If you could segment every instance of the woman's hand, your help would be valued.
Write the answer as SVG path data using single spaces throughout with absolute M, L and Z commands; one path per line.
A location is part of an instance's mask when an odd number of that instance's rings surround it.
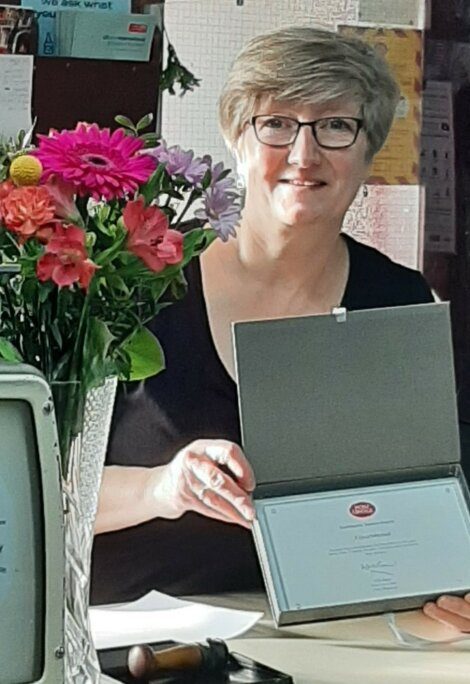
M 196 440 L 180 450 L 168 465 L 152 469 L 149 479 L 146 494 L 157 504 L 159 516 L 167 518 L 177 518 L 190 510 L 215 519 L 250 527 L 254 516 L 254 511 L 250 495 L 255 486 L 255 482 L 253 472 L 240 447 L 233 443 L 225 440 Z M 224 465 L 225 471 L 220 468 Z
M 470 592 L 463 597 L 449 596 L 445 595 L 438 598 L 436 602 L 429 602 L 424 605 L 423 610 L 425 615 L 444 624 L 452 626 L 458 629 L 462 632 L 470 632 Z

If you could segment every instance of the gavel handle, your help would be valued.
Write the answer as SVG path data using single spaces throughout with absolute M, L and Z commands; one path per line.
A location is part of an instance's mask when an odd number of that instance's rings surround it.
M 177 646 L 154 652 L 150 646 L 146 645 L 142 645 L 131 648 L 128 655 L 128 667 L 130 674 L 137 678 L 150 678 L 162 672 L 166 672 L 197 671 L 202 666 L 203 660 L 203 655 L 202 650 L 197 644 Z

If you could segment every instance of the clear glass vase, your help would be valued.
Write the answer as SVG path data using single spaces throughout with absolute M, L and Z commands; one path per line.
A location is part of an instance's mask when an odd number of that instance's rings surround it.
M 88 614 L 90 585 L 90 568 L 95 519 L 117 385 L 117 378 L 108 378 L 102 385 L 83 394 L 80 383 L 68 382 L 51 383 L 56 411 L 63 466 L 63 487 L 65 510 L 65 679 L 66 684 L 97 684 L 100 679 L 100 669 L 90 630 Z

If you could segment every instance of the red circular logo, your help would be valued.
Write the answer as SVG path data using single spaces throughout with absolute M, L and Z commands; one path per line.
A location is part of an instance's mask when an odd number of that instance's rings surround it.
M 366 502 L 359 502 L 351 505 L 349 509 L 350 514 L 355 517 L 360 518 L 366 518 L 372 516 L 376 512 L 376 508 L 373 504 Z

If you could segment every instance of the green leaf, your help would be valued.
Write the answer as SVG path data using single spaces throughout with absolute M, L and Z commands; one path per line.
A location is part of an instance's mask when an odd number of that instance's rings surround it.
M 122 251 L 123 245 L 127 237 L 127 231 L 121 228 L 121 234 L 115 237 L 114 243 L 108 248 L 99 253 L 94 254 L 94 262 L 99 266 L 103 266 L 111 263 L 116 256 Z M 118 229 L 116 226 L 116 233 Z
M 131 120 L 127 117 L 123 115 L 118 115 L 114 117 L 115 122 L 119 124 L 119 125 L 132 130 L 133 131 L 137 130 L 136 129 L 136 128 Z
M 180 62 L 173 45 L 168 43 L 167 59 L 165 69 L 161 72 L 160 87 L 160 91 L 168 90 L 171 95 L 175 95 L 175 85 L 179 84 L 181 91 L 180 95 L 184 95 L 187 91 L 191 91 L 200 85 L 200 79 L 198 79 Z
M 7 362 L 14 363 L 18 363 L 24 360 L 21 355 L 13 345 L 6 338 L 0 337 L 0 358 Z
M 193 257 L 198 255 L 204 251 L 217 237 L 217 234 L 215 230 L 206 228 L 197 228 L 187 232 L 184 236 L 183 249 L 183 261 L 182 266 L 186 266 Z
M 165 174 L 165 167 L 163 164 L 159 164 L 159 165 L 146 184 L 141 187 L 140 193 L 144 198 L 147 205 L 159 194 L 161 187 L 162 180 Z
M 110 354 L 110 348 L 115 336 L 110 331 L 107 324 L 95 317 L 91 317 L 88 323 L 83 350 L 82 363 L 84 371 L 84 380 L 87 387 L 93 387 L 102 383 L 106 377 L 113 373 L 114 368 Z
M 136 125 L 136 130 L 139 131 L 144 129 L 148 127 L 152 123 L 153 119 L 154 118 L 152 113 L 148 113 L 141 118 Z
M 160 344 L 156 337 L 146 328 L 140 328 L 123 347 L 123 351 L 127 354 L 130 360 L 130 375 L 128 380 L 142 380 L 157 374 L 165 368 L 164 354 Z
M 139 139 L 142 140 L 145 144 L 145 148 L 148 148 L 155 147 L 159 144 L 160 139 L 157 133 L 145 133 L 141 135 L 140 134 Z
M 212 179 L 212 174 L 210 170 L 207 170 L 203 178 L 201 185 L 202 189 L 205 190 L 209 187 Z
M 183 298 L 187 292 L 187 283 L 182 272 L 179 276 L 171 280 L 170 285 L 170 290 L 172 297 L 176 300 Z
M 40 304 L 44 304 L 49 297 L 51 292 L 56 289 L 56 285 L 50 281 L 45 282 L 37 285 L 38 289 L 38 296 Z M 33 282 L 33 286 L 37 284 Z
M 51 321 L 49 325 L 52 335 L 58 346 L 61 348 L 63 344 L 63 340 L 59 325 L 57 319 Z

